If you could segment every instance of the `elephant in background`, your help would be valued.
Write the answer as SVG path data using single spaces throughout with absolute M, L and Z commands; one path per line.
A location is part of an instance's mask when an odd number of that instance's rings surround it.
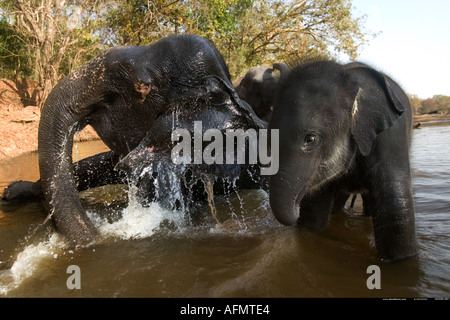
M 372 218 L 377 251 L 381 259 L 392 262 L 416 255 L 416 239 L 415 214 L 410 173 L 409 150 L 412 127 L 412 114 L 408 98 L 399 85 L 387 76 L 364 64 L 356 62 L 344 65 L 329 61 L 313 61 L 296 66 L 290 72 L 282 73 L 269 129 L 279 129 L 279 172 L 271 177 L 269 183 L 270 205 L 276 218 L 283 224 L 305 226 L 315 229 L 324 227 L 328 222 L 329 215 L 341 211 L 351 193 L 362 195 L 364 212 Z
M 239 98 L 231 83 L 229 71 L 221 55 L 210 41 L 196 35 L 184 35 L 165 38 L 149 46 L 125 46 L 109 49 L 96 56 L 79 69 L 60 81 L 49 95 L 42 110 L 38 136 L 38 147 L 40 180 L 31 187 L 26 182 L 10 184 L 3 197 L 18 198 L 32 188 L 28 194 L 33 198 L 39 198 L 38 185 L 42 191 L 45 205 L 57 229 L 73 244 L 85 244 L 93 240 L 98 233 L 95 227 L 86 214 L 78 196 L 78 191 L 105 184 L 122 183 L 138 169 L 142 169 L 141 161 L 170 161 L 171 131 L 179 125 L 185 125 L 192 120 L 202 120 L 204 129 L 213 128 L 258 129 L 263 127 L 263 123 L 246 103 Z M 72 164 L 72 150 L 74 133 L 89 124 L 92 126 L 111 151 L 82 160 L 77 164 Z M 253 179 L 250 183 L 244 179 L 249 169 L 237 164 L 209 166 L 207 174 L 218 174 L 225 178 L 242 178 L 242 185 L 256 187 Z M 179 175 L 201 176 L 205 166 L 187 167 Z M 149 180 L 155 177 L 150 173 L 141 184 L 144 188 L 154 186 Z M 148 193 L 158 196 L 151 189 Z
M 276 71 L 285 72 L 288 70 L 288 66 L 283 63 L 274 63 L 272 68 L 265 66 L 257 66 L 253 67 L 242 77 L 238 79 L 233 83 L 240 98 L 249 104 L 253 109 L 258 117 L 263 120 L 268 122 L 272 113 L 273 105 L 276 91 L 280 76 Z

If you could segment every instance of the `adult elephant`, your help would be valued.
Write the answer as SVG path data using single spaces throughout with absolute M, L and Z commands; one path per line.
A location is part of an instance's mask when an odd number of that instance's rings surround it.
M 285 225 L 302 225 L 317 229 L 327 225 L 329 215 L 342 210 L 350 194 L 362 193 L 364 212 L 372 218 L 376 245 L 380 257 L 387 261 L 398 260 L 416 255 L 416 239 L 415 216 L 410 174 L 409 151 L 412 123 L 411 109 L 408 98 L 398 84 L 387 76 L 364 64 L 354 63 L 343 65 L 328 61 L 314 61 L 297 66 L 287 74 L 283 74 L 269 127 L 280 131 L 280 155 L 279 172 L 270 178 L 269 187 L 271 208 L 277 219 Z
M 96 184 L 110 183 L 124 177 L 113 172 L 118 168 L 133 169 L 138 159 L 167 158 L 171 137 L 170 132 L 178 126 L 177 119 L 189 114 L 191 120 L 203 120 L 205 128 L 260 128 L 261 124 L 248 105 L 240 100 L 231 84 L 229 72 L 223 59 L 212 43 L 203 38 L 192 35 L 165 38 L 149 46 L 128 46 L 113 48 L 102 52 L 82 67 L 59 82 L 51 92 L 42 110 L 38 139 L 40 181 L 46 205 L 58 230 L 73 243 L 88 243 L 97 235 L 97 230 L 86 214 L 77 194 L 77 174 L 72 163 L 73 134 L 89 123 L 112 151 L 87 161 L 87 167 L 101 168 L 112 179 L 84 183 L 88 188 Z M 222 173 L 226 176 L 228 168 L 224 168 Z M 236 170 L 236 166 L 231 166 L 230 170 Z
M 254 110 L 258 117 L 266 121 L 269 121 L 272 112 L 275 94 L 279 80 L 279 75 L 276 71 L 284 72 L 288 71 L 288 66 L 283 63 L 274 63 L 272 68 L 265 66 L 257 66 L 250 68 L 246 74 L 238 81 L 234 84 L 237 92 L 240 98 L 248 103 Z

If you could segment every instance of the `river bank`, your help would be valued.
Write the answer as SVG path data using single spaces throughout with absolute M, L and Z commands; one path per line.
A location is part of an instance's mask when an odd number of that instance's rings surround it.
M 36 151 L 38 146 L 38 131 L 39 121 L 41 113 L 39 108 L 35 106 L 36 102 L 35 98 L 36 84 L 25 80 L 21 82 L 15 82 L 11 80 L 0 79 L 0 162 L 15 157 L 28 152 Z M 99 139 L 92 127 L 88 127 L 76 135 L 75 139 L 79 141 L 85 141 Z
M 0 106 L 0 161 L 6 160 L 27 152 L 36 151 L 38 146 L 38 129 L 40 116 L 40 112 L 39 108 L 33 106 L 29 106 L 20 110 L 9 109 L 2 106 Z M 76 134 L 75 141 L 86 141 L 100 139 L 91 126 L 85 128 L 82 132 Z

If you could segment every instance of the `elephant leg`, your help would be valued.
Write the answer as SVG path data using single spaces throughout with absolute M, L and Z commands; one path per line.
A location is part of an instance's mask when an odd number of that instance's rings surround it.
M 119 156 L 111 151 L 109 151 L 86 158 L 74 163 L 74 174 L 78 191 L 82 191 L 93 188 L 111 184 L 127 184 L 127 177 L 124 171 L 116 170 L 114 169 L 119 160 Z
M 383 185 L 376 183 L 373 184 L 368 193 L 364 197 L 364 212 L 372 218 L 373 224 L 376 247 L 382 260 L 391 261 L 399 260 L 416 255 L 416 235 L 414 205 L 409 179 L 409 175 L 406 172 L 404 175 L 397 173 L 394 180 L 393 174 L 389 175 L 385 173 L 377 173 L 378 181 L 389 181 Z
M 298 224 L 301 226 L 306 226 L 316 230 L 326 226 L 328 222 L 328 218 L 332 210 L 333 204 L 333 189 L 327 188 L 311 195 L 305 196 L 302 200 L 300 204 L 300 215 Z
M 19 181 L 15 181 L 10 183 L 7 188 L 3 190 L 1 198 L 3 201 L 10 202 L 37 202 L 43 200 L 43 194 L 40 182 L 40 179 L 36 182 L 26 181 L 21 180 Z
M 366 208 L 366 203 L 368 204 L 369 202 L 369 195 L 366 193 L 362 194 L 361 193 L 361 197 L 363 202 L 363 215 L 369 217 L 370 215 L 370 211 L 371 210 L 367 209 L 368 205 Z
M 111 151 L 108 152 L 102 153 L 86 158 L 74 163 L 74 175 L 77 182 L 77 187 L 78 191 L 83 191 L 88 189 L 110 184 L 123 184 L 127 183 L 126 176 L 124 172 L 113 169 L 120 158 Z M 44 198 L 40 180 L 35 182 L 27 181 L 16 181 L 9 184 L 7 188 L 3 190 L 2 196 L 2 200 L 9 202 L 36 202 L 40 201 Z
M 331 187 L 327 190 L 322 191 L 312 197 L 306 197 L 302 200 L 300 208 L 300 224 L 305 225 L 314 229 L 318 229 L 327 225 L 329 214 L 335 214 L 341 212 L 345 207 L 347 201 L 350 196 L 349 192 L 342 191 L 337 185 L 335 188 Z
M 347 192 L 343 191 L 337 186 L 334 193 L 332 206 L 331 213 L 331 214 L 335 214 L 343 211 L 345 207 L 345 205 L 350 196 L 351 195 Z M 352 204 L 356 196 L 356 195 L 354 195 L 352 199 Z

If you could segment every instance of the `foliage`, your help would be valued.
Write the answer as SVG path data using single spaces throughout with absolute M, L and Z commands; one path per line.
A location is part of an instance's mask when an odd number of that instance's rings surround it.
M 409 100 L 414 114 L 419 114 L 422 106 L 422 99 L 421 99 L 416 95 L 408 95 Z
M 20 75 L 27 76 L 31 73 L 27 65 L 27 55 L 26 38 L 14 30 L 7 21 L 5 17 L 0 16 L 0 58 L 2 62 L 0 65 L 0 77 L 5 78 L 15 78 Z
M 435 95 L 431 98 L 429 98 L 422 101 L 422 107 L 419 111 L 422 113 L 433 113 L 450 114 L 450 98 L 449 96 L 439 95 Z
M 37 80 L 40 88 L 38 95 L 38 103 L 40 107 L 53 87 L 59 80 L 61 75 L 69 71 L 83 53 L 83 61 L 92 49 L 87 49 L 86 42 L 90 43 L 88 35 L 96 30 L 91 28 L 93 24 L 89 22 L 91 9 L 96 5 L 96 1 L 78 0 L 69 1 L 61 0 L 47 0 L 43 1 L 29 0 L 2 0 L 0 4 L 7 21 L 22 38 L 26 40 L 27 56 L 27 69 L 32 70 L 33 80 Z
M 450 114 L 450 97 L 443 95 L 434 95 L 432 98 L 422 99 L 415 95 L 409 95 L 410 102 L 413 109 L 416 114 L 431 114 L 435 113 L 440 114 Z
M 26 48 L 20 48 L 10 43 L 5 47 L 13 53 L 14 61 L 8 60 L 5 65 L 17 67 L 26 65 L 42 89 L 40 101 L 44 101 L 46 96 L 59 79 L 81 65 L 100 50 L 114 45 L 148 45 L 163 37 L 175 34 L 194 33 L 212 40 L 224 56 L 233 78 L 243 74 L 251 67 L 258 64 L 271 64 L 277 61 L 289 62 L 298 58 L 317 54 L 336 55 L 342 52 L 355 59 L 359 49 L 370 36 L 363 31 L 364 17 L 352 17 L 351 0 L 152 0 L 109 0 L 69 0 L 0 0 L 0 10 L 4 16 L 0 28 L 10 33 L 14 29 L 19 39 L 26 39 Z M 5 44 L 0 35 L 0 45 Z
M 330 49 L 335 55 L 342 52 L 355 59 L 359 47 L 365 43 L 368 36 L 361 30 L 365 17 L 352 17 L 350 0 L 316 0 L 312 1 L 298 0 L 277 1 L 249 0 L 164 0 L 153 1 L 131 0 L 126 2 L 121 1 L 111 2 L 106 20 L 109 37 L 105 37 L 112 45 L 149 44 L 160 38 L 171 34 L 192 33 L 198 34 L 212 40 L 224 56 L 234 77 L 241 75 L 252 66 L 259 64 L 270 64 L 276 61 L 285 61 L 296 60 L 299 56 L 314 55 L 325 52 L 330 55 Z
M 177 0 L 168 1 L 166 0 L 156 0 L 152 1 L 142 0 L 130 0 L 128 1 L 109 1 L 104 4 L 104 14 L 105 24 L 102 31 L 104 43 L 108 45 L 148 45 L 163 37 L 179 32 L 180 23 L 184 14 L 185 8 L 185 1 Z

